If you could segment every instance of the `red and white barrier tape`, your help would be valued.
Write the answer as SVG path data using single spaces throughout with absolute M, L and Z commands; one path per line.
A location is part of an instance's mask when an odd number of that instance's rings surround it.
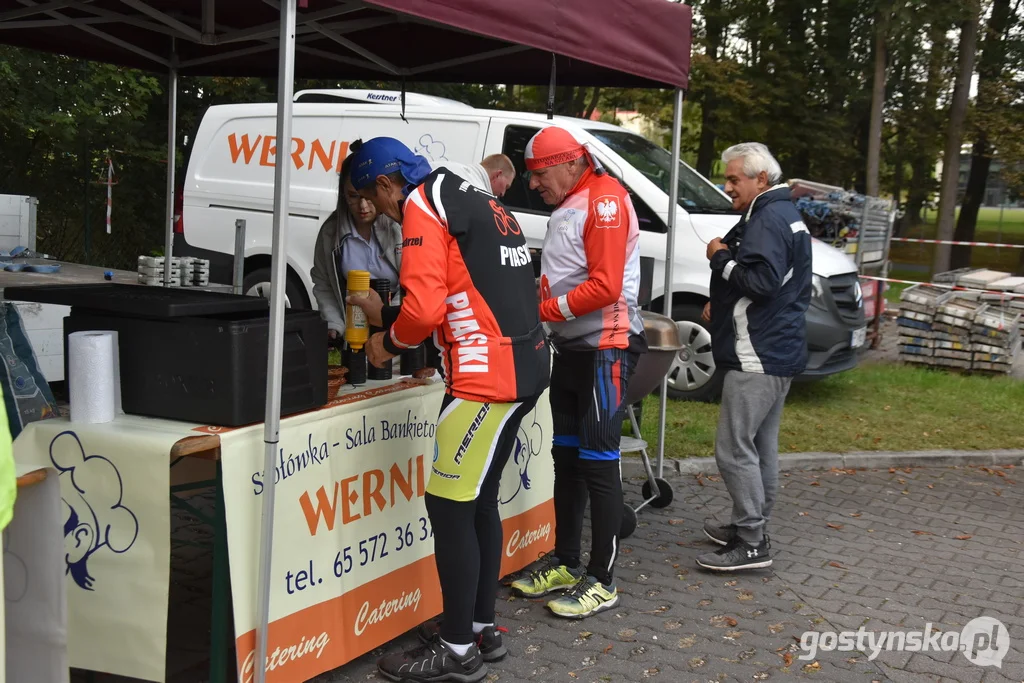
M 1024 244 L 995 243 L 983 242 L 973 242 L 911 238 L 893 237 L 889 239 L 893 242 L 900 242 L 926 244 L 942 244 L 949 245 L 991 247 L 1024 249 Z
M 107 196 L 106 219 L 106 230 L 107 234 L 111 234 L 111 220 L 112 198 L 113 170 L 112 160 L 108 156 L 107 161 L 108 166 L 107 173 Z
M 875 281 L 901 283 L 913 285 L 922 284 L 958 291 L 975 292 L 987 294 L 996 294 L 1003 298 L 1024 298 L 1024 293 L 1020 293 L 1008 292 L 1000 290 L 991 290 L 971 288 L 940 283 L 904 280 L 865 275 L 860 275 L 860 279 L 866 279 Z

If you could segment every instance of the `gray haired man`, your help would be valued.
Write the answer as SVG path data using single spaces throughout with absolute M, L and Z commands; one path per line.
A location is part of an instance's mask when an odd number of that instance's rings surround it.
M 803 371 L 807 362 L 805 316 L 812 292 L 811 238 L 790 197 L 789 186 L 780 183 L 782 176 L 780 165 L 762 143 L 744 143 L 728 148 L 721 157 L 726 166 L 726 192 L 733 200 L 734 209 L 745 212 L 738 223 L 724 238 L 712 240 L 706 248 L 712 271 L 710 300 L 703 315 L 710 320 L 713 356 L 717 367 L 725 373 L 715 450 L 716 462 L 733 502 L 730 524 L 721 525 L 709 520 L 704 527 L 705 534 L 723 548 L 697 557 L 698 566 L 721 572 L 766 567 L 772 564 L 765 527 L 773 509 L 778 483 L 778 434 L 784 402 L 793 377 Z

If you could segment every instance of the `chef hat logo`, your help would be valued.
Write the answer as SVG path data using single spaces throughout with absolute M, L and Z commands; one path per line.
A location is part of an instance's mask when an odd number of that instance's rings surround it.
M 503 477 L 502 482 L 509 481 L 501 496 L 501 503 L 506 504 L 515 498 L 520 492 L 531 488 L 531 483 L 529 475 L 529 467 L 532 457 L 539 454 L 543 438 L 543 429 L 536 420 L 536 408 L 524 420 L 518 431 L 511 458 L 520 473 L 517 479 Z
M 139 524 L 136 515 L 122 504 L 123 482 L 115 465 L 105 457 L 98 455 L 87 455 L 78 435 L 71 431 L 65 431 L 55 436 L 50 445 L 50 458 L 61 478 L 62 503 L 67 571 L 78 586 L 91 591 L 95 579 L 89 572 L 88 561 L 96 552 L 105 549 L 118 554 L 126 553 L 134 544 L 138 536 Z

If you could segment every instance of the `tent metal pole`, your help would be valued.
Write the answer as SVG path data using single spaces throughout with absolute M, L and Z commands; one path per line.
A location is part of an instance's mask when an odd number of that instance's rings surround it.
M 164 287 L 170 287 L 171 277 L 171 266 L 173 247 L 174 227 L 176 152 L 177 97 L 178 83 L 178 64 L 177 55 L 172 52 L 168 86 L 168 133 L 166 203 L 165 246 L 164 253 L 165 260 L 164 271 Z
M 290 152 L 292 133 L 292 104 L 294 85 L 296 22 L 296 0 L 284 0 L 281 4 L 278 79 L 277 124 L 277 161 L 275 165 L 270 310 L 270 329 L 268 347 L 266 404 L 264 436 L 265 447 L 264 472 L 273 472 L 275 455 L 278 448 L 281 404 L 285 283 L 287 275 L 286 243 L 291 171 Z M 257 625 L 255 671 L 255 683 L 265 683 L 268 627 L 270 616 L 271 575 L 275 492 L 274 477 L 270 477 L 263 493 L 258 581 Z
M 669 204 L 667 215 L 668 225 L 665 271 L 663 314 L 672 318 L 673 271 L 675 247 L 675 238 L 678 210 L 678 190 L 682 117 L 685 90 L 678 88 L 675 93 L 673 120 L 670 179 Z M 658 440 L 657 475 L 660 479 L 663 475 L 668 379 L 667 374 L 662 381 L 660 390 Z

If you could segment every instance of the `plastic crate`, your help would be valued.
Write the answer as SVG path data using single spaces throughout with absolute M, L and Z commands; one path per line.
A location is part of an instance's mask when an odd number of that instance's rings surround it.
M 262 422 L 265 416 L 269 315 L 244 312 L 177 318 L 144 318 L 74 308 L 64 321 L 65 367 L 67 363 L 67 334 L 83 330 L 116 330 L 118 334 L 122 404 L 126 413 L 219 426 L 238 426 Z M 285 310 L 281 410 L 283 416 L 319 407 L 327 402 L 327 326 L 316 311 Z

